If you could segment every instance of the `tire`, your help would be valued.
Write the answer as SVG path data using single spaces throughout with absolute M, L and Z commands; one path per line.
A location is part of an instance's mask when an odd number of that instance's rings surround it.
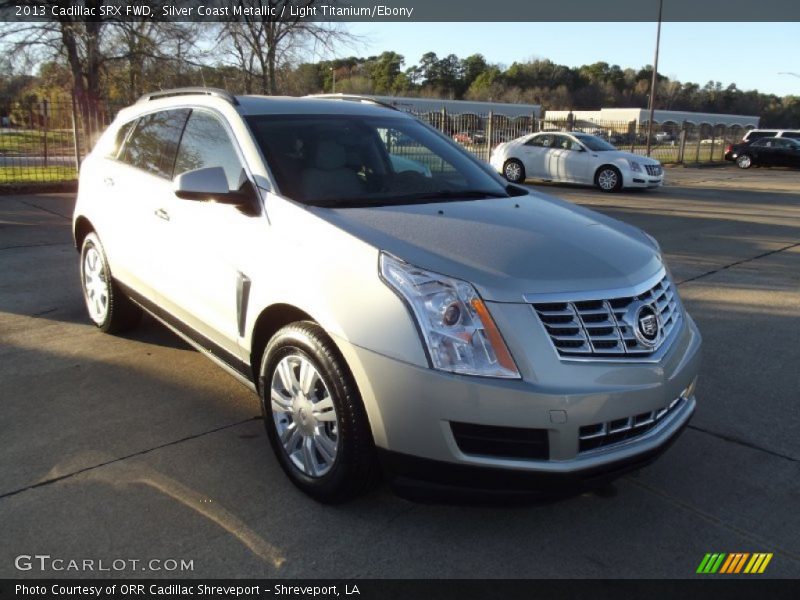
M 595 175 L 595 183 L 600 190 L 604 192 L 610 193 L 619 192 L 622 188 L 622 176 L 620 171 L 616 167 L 607 165 L 599 168 Z
M 303 321 L 291 324 L 278 331 L 269 342 L 264 352 L 259 374 L 259 391 L 265 427 L 272 448 L 283 470 L 298 488 L 316 500 L 325 503 L 340 503 L 365 493 L 377 482 L 379 474 L 378 462 L 366 413 L 353 378 L 343 358 L 334 344 L 321 328 L 313 322 Z
M 736 162 L 737 166 L 742 169 L 747 169 L 754 165 L 751 156 L 747 154 L 742 154 L 737 157 Z
M 509 159 L 504 163 L 503 172 L 504 177 L 511 183 L 521 183 L 525 181 L 526 177 L 524 166 L 518 159 Z
M 113 278 L 101 243 L 96 233 L 90 232 L 84 239 L 81 250 L 81 262 L 80 266 L 81 286 L 88 314 L 93 323 L 103 332 L 113 334 L 120 333 L 135 328 L 141 320 L 142 312 L 121 290 Z

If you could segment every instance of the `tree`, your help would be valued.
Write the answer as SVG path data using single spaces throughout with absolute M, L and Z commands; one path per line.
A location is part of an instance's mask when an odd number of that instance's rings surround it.
M 289 61 L 297 50 L 309 44 L 331 51 L 336 44 L 352 42 L 355 38 L 335 23 L 314 22 L 298 16 L 282 19 L 280 15 L 299 14 L 320 4 L 320 0 L 235 0 L 234 4 L 240 8 L 254 10 L 238 20 L 224 23 L 218 39 L 220 43 L 228 45 L 228 53 L 235 58 L 236 65 L 250 76 L 251 91 L 275 95 L 278 91 L 277 72 L 279 67 Z

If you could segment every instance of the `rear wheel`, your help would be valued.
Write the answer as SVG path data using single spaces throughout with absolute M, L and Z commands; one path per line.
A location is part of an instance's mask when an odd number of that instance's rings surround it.
M 510 159 L 505 162 L 503 169 L 503 174 L 507 180 L 513 183 L 522 183 L 525 179 L 525 170 L 523 165 L 518 159 Z
M 742 169 L 746 169 L 750 168 L 753 164 L 752 159 L 749 155 L 743 154 L 737 157 L 736 162 L 737 166 Z
M 604 166 L 598 170 L 595 176 L 595 183 L 603 192 L 618 192 L 622 187 L 622 177 L 620 172 L 616 167 L 610 166 Z
M 338 503 L 359 495 L 370 489 L 377 479 L 379 471 L 367 416 L 353 378 L 335 345 L 318 325 L 304 321 L 285 326 L 271 339 L 265 351 L 260 370 L 259 385 L 263 417 L 269 440 L 282 468 L 297 487 L 320 502 Z
M 138 325 L 142 315 L 140 308 L 131 302 L 119 288 L 118 284 L 113 280 L 104 250 L 96 233 L 91 232 L 83 240 L 81 255 L 81 279 L 84 298 L 89 316 L 98 328 L 107 333 L 119 333 L 133 328 Z

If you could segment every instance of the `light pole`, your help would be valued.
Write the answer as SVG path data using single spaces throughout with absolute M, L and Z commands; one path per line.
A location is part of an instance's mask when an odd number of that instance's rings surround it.
M 661 23 L 662 19 L 663 0 L 659 0 L 659 6 L 657 32 L 654 61 L 649 101 L 649 115 L 647 132 L 646 155 L 650 157 L 651 151 L 651 143 L 654 115 L 658 65 L 660 42 Z
M 336 94 L 336 75 L 335 68 L 330 66 L 330 70 L 332 74 L 332 93 Z

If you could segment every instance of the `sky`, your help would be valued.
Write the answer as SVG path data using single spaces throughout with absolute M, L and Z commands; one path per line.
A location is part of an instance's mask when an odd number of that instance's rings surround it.
M 334 56 L 327 54 L 316 58 L 323 59 L 376 55 L 385 50 L 394 50 L 405 57 L 407 67 L 417 63 L 424 53 L 433 50 L 440 58 L 452 53 L 462 58 L 479 52 L 489 61 L 507 66 L 534 58 L 549 59 L 555 63 L 576 66 L 602 61 L 625 68 L 640 68 L 653 62 L 657 23 L 451 23 L 444 27 L 440 23 L 347 23 L 348 31 L 364 38 L 359 46 L 338 48 Z M 742 90 L 756 89 L 765 93 L 800 95 L 800 23 L 669 23 L 662 23 L 659 73 L 681 81 L 698 83 L 702 86 L 710 80 L 719 81 L 725 86 L 733 82 Z M 794 72 L 798 76 L 786 75 L 779 72 Z

